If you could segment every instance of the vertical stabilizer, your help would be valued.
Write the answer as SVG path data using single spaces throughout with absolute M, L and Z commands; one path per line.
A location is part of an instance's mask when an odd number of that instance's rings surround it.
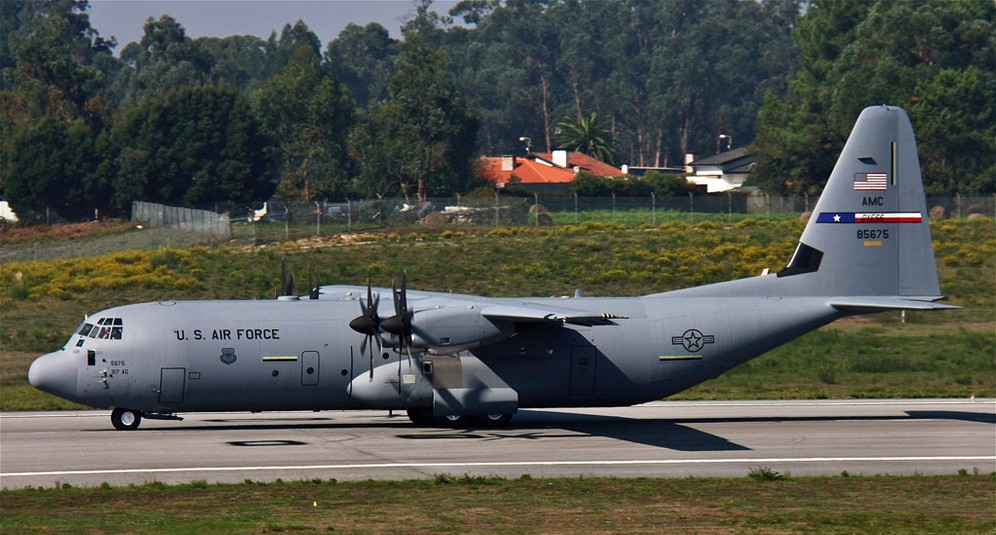
M 891 296 L 920 301 L 933 301 L 941 298 L 931 239 L 915 139 L 910 121 L 903 109 L 891 106 L 867 107 L 859 116 L 800 240 L 793 258 L 779 277 L 802 276 L 813 295 L 841 296 Z

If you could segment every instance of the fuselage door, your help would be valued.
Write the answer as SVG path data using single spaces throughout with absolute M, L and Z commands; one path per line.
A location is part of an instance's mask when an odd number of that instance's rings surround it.
M 589 397 L 594 394 L 597 354 L 596 349 L 592 346 L 573 346 L 572 351 L 570 381 L 570 397 Z
M 178 404 L 183 402 L 186 373 L 186 368 L 161 368 L 161 379 L 159 393 L 159 404 Z

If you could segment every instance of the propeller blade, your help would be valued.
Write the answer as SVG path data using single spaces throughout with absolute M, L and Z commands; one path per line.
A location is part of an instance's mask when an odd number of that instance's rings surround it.
M 281 266 L 280 289 L 278 295 L 283 296 L 293 296 L 295 281 L 295 276 L 292 269 L 288 277 L 286 256 L 281 256 Z
M 284 292 L 287 286 L 287 277 L 286 260 L 286 256 L 282 256 L 281 261 L 281 274 L 280 291 Z M 281 293 L 285 296 L 286 294 Z
M 308 275 L 309 291 L 309 299 L 319 299 L 320 289 L 321 284 L 320 277 L 320 270 L 317 275 L 318 282 L 316 284 L 312 282 L 312 270 L 309 265 Z
M 369 353 L 369 376 L 368 380 L 371 381 L 373 380 L 374 370 L 374 356 L 372 344 L 368 345 Z

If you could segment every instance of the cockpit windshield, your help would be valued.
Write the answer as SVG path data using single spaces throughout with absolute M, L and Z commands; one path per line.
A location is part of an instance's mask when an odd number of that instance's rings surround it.
M 92 323 L 85 321 L 75 333 L 83 337 L 102 339 L 118 340 L 122 339 L 123 331 L 123 323 L 122 318 L 99 318 L 96 323 Z

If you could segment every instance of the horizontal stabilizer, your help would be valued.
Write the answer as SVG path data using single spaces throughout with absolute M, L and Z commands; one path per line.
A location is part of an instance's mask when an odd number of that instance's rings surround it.
M 868 297 L 844 297 L 836 298 L 828 304 L 843 312 L 861 313 L 891 310 L 929 310 L 958 309 L 962 307 L 937 303 L 936 301 L 942 297 L 925 297 L 921 298 L 903 297 L 889 297 L 872 296 Z

